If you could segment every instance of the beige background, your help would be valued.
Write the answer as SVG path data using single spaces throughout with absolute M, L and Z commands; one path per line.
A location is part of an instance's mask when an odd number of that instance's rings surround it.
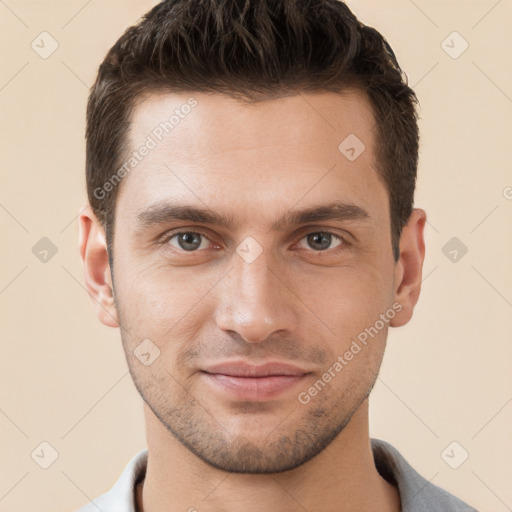
M 384 32 L 421 100 L 422 149 L 416 204 L 428 210 L 427 249 L 422 296 L 411 324 L 391 331 L 384 363 L 371 400 L 371 435 L 392 442 L 421 474 L 483 511 L 512 511 L 512 343 L 512 250 L 511 223 L 512 201 L 511 148 L 512 134 L 511 1 L 355 0 L 350 3 L 362 20 Z M 2 63 L 0 69 L 1 161 L 0 216 L 2 231 L 0 294 L 2 340 L 0 364 L 0 431 L 1 441 L 0 512 L 70 511 L 107 490 L 117 478 L 128 461 L 145 443 L 141 401 L 128 374 L 118 331 L 99 325 L 84 286 L 77 246 L 77 212 L 85 204 L 84 129 L 86 98 L 104 54 L 122 32 L 156 2 L 146 0 L 90 0 L 44 1 L 0 0 Z M 44 60 L 30 46 L 43 30 L 51 34 L 60 47 Z M 58 452 L 58 459 L 47 469 L 42 469 L 30 455 L 45 440 Z M 456 30 L 470 46 L 457 60 L 449 56 L 440 44 Z M 440 454 L 453 440 L 459 443 L 452 460 L 466 450 L 470 457 L 457 469 L 450 468 Z M 43 237 L 48 237 L 59 251 L 44 264 L 31 249 Z M 455 264 L 441 250 L 455 236 L 469 249 Z M 461 49 L 463 41 L 452 35 L 446 40 L 452 53 Z

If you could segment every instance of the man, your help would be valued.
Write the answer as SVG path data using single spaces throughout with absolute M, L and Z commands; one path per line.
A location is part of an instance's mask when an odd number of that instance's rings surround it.
M 368 401 L 381 365 L 389 326 L 400 327 L 410 320 L 419 295 L 425 249 L 423 235 L 426 213 L 413 205 L 418 153 L 416 97 L 405 81 L 391 48 L 377 31 L 360 23 L 343 3 L 336 0 L 285 1 L 167 0 L 154 7 L 137 25 L 128 29 L 106 56 L 90 96 L 87 113 L 87 183 L 90 206 L 80 215 L 80 248 L 86 283 L 101 323 L 119 328 L 130 372 L 143 399 L 148 448 L 135 455 L 113 488 L 80 510 L 109 512 L 240 511 L 290 512 L 299 510 L 329 512 L 467 511 L 476 510 L 421 477 L 389 443 L 368 437 Z

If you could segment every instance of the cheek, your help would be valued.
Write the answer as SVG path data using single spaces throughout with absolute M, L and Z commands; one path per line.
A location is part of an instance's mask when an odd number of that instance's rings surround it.
M 198 330 L 201 326 L 197 316 L 206 314 L 203 301 L 222 275 L 218 270 L 202 273 L 194 270 L 172 269 L 166 264 L 140 264 L 126 260 L 118 265 L 116 271 L 121 277 L 116 285 L 117 305 L 122 323 L 132 334 L 152 339 L 161 347 L 170 339 L 179 340 L 186 336 L 192 336 L 191 328 Z
M 381 314 L 386 312 L 390 306 L 390 297 L 392 297 L 392 278 L 386 270 L 374 267 L 366 267 L 345 266 L 334 269 L 330 269 L 329 273 L 310 275 L 301 279 L 296 289 L 296 293 L 302 298 L 307 305 L 330 329 L 322 329 L 326 334 L 325 340 L 337 348 L 350 344 L 350 339 L 357 336 L 360 332 L 374 324 Z
M 120 295 L 125 311 L 145 317 L 154 317 L 164 310 L 170 310 L 174 309 L 168 300 L 176 301 L 176 293 L 180 291 L 180 284 L 169 278 L 169 272 L 160 264 L 155 264 L 151 259 L 124 257 L 120 256 L 114 264 L 116 271 L 116 279 L 121 280 Z
M 138 335 L 152 339 L 161 346 L 170 339 L 178 340 L 190 337 L 198 333 L 203 325 L 213 318 L 216 307 L 222 305 L 220 281 L 229 269 L 229 265 L 209 266 L 171 267 L 167 261 L 142 260 L 127 256 L 131 253 L 119 251 L 115 267 L 117 304 L 123 324 Z M 335 267 L 309 265 L 296 267 L 292 265 L 281 274 L 281 278 L 293 292 L 288 306 L 301 309 L 300 322 L 295 328 L 307 331 L 316 327 L 324 343 L 338 349 L 366 328 L 372 325 L 389 306 L 392 295 L 392 273 L 375 254 L 366 254 L 356 263 Z M 330 328 L 322 327 L 322 322 Z

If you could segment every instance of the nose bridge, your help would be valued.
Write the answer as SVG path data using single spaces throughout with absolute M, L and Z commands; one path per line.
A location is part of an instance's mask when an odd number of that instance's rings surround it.
M 217 322 L 221 329 L 235 331 L 248 342 L 256 342 L 265 340 L 270 334 L 276 331 L 292 329 L 296 320 L 290 295 L 285 286 L 277 276 L 278 272 L 272 269 L 275 261 L 270 252 L 258 250 L 259 254 L 255 254 L 255 247 L 250 245 L 250 240 L 248 245 L 240 244 L 234 257 L 232 267 L 223 281 L 218 307 Z

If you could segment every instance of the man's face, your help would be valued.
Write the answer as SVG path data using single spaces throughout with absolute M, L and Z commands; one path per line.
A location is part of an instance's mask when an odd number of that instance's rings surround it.
M 375 323 L 393 307 L 395 266 L 392 255 L 388 194 L 376 173 L 374 119 L 368 102 L 361 92 L 339 95 L 327 92 L 301 95 L 250 105 L 219 95 L 193 94 L 198 104 L 167 134 L 154 130 L 190 99 L 190 95 L 150 95 L 135 108 L 129 139 L 131 152 L 147 143 L 149 135 L 158 142 L 124 179 L 117 199 L 113 256 L 115 304 L 128 364 L 138 391 L 166 429 L 205 462 L 228 471 L 253 473 L 282 471 L 296 467 L 322 451 L 344 427 L 369 394 L 375 382 L 383 355 L 389 321 Z M 223 377 L 230 369 L 214 369 L 215 365 L 240 361 L 257 366 L 270 362 L 293 364 L 304 375 L 283 377 L 284 370 L 268 370 L 276 377 Z M 172 217 L 170 207 L 178 205 L 205 210 L 229 221 L 228 225 Z M 350 205 L 339 209 L 339 217 L 293 219 L 294 212 L 331 207 L 334 203 Z M 352 136 L 341 150 L 337 146 L 353 133 L 364 144 L 365 150 L 354 160 L 363 147 Z M 359 342 L 367 332 L 366 344 Z

